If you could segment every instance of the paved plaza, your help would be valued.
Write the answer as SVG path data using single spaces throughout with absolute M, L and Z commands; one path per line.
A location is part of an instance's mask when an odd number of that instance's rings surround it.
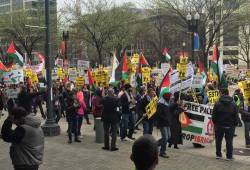
M 40 169 L 43 170 L 130 170 L 134 169 L 133 165 L 130 159 L 131 148 L 133 141 L 129 141 L 122 142 L 118 138 L 118 146 L 120 150 L 115 152 L 104 151 L 100 148 L 104 145 L 95 143 L 95 134 L 93 130 L 93 125 L 87 125 L 84 119 L 83 130 L 84 135 L 82 139 L 82 143 L 72 143 L 70 146 L 67 142 L 66 130 L 67 126 L 65 119 L 61 119 L 60 123 L 61 129 L 61 135 L 57 137 L 46 137 L 45 148 L 44 162 Z M 191 143 L 186 143 L 186 141 L 182 147 L 181 145 L 179 150 L 173 149 L 168 149 L 169 159 L 164 159 L 160 158 L 160 162 L 156 169 L 159 170 L 219 170 L 223 169 L 228 170 L 248 170 L 250 167 L 250 156 L 235 156 L 235 161 L 231 162 L 224 160 L 216 160 L 214 155 L 215 149 L 214 143 L 205 147 L 204 149 L 194 149 Z M 11 170 L 12 168 L 11 162 L 9 156 L 9 145 L 0 140 L 0 170 Z M 238 136 L 235 139 L 235 148 L 244 148 L 243 128 L 237 128 L 237 132 Z M 154 129 L 154 136 L 159 139 L 160 136 L 160 132 Z M 136 138 L 142 134 L 142 131 L 137 131 Z M 243 154 L 243 151 L 238 152 Z M 1 122 L 2 125 L 3 118 Z

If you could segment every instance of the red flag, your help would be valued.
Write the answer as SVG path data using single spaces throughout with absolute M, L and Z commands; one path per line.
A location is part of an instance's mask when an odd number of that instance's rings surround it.
M 13 63 L 11 63 L 7 68 L 0 60 L 0 70 L 6 72 L 10 71 L 11 67 L 12 69 Z
M 94 85 L 94 82 L 92 77 L 92 73 L 90 69 L 88 69 L 88 76 L 89 84 L 90 86 Z
M 217 63 L 217 46 L 215 44 L 213 51 L 213 62 L 216 63 Z
M 12 41 L 7 51 L 8 54 L 15 54 L 16 52 L 14 44 L 14 42 Z
M 140 56 L 140 61 L 139 61 L 141 65 L 149 65 L 148 62 L 144 56 L 142 52 Z
M 204 68 L 201 62 L 198 63 L 199 73 L 200 73 L 204 72 Z
M 63 40 L 60 45 L 60 51 L 62 55 L 65 55 L 65 42 Z
M 126 50 L 124 53 L 123 59 L 122 72 L 122 80 L 126 80 L 127 76 L 128 69 L 127 66 L 127 61 Z

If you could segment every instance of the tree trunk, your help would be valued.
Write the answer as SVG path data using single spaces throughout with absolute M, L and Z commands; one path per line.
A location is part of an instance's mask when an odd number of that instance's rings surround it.
M 97 47 L 98 58 L 99 62 L 100 63 L 97 63 L 102 65 L 103 64 L 102 57 L 102 50 L 101 49 Z

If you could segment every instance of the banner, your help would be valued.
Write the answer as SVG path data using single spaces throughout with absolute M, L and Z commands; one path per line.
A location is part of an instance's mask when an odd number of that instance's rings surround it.
M 212 114 L 213 110 L 211 106 L 194 103 L 190 102 L 184 101 L 184 108 L 186 108 L 185 114 L 186 116 L 184 121 L 189 122 L 183 126 L 182 127 L 182 133 L 183 139 L 189 141 L 193 143 L 206 144 L 211 143 L 214 139 L 214 125 L 212 121 Z
M 156 112 L 157 108 L 158 100 L 157 96 L 155 96 L 146 107 L 145 109 L 146 109 L 147 118 L 150 119 Z
M 24 82 L 24 73 L 22 68 L 17 68 L 15 69 L 10 70 L 12 71 L 7 72 L 3 72 L 3 82 L 8 85 L 13 84 L 19 84 L 20 82 Z
M 219 90 L 211 90 L 207 92 L 207 94 L 209 101 L 210 104 L 215 104 L 219 98 Z

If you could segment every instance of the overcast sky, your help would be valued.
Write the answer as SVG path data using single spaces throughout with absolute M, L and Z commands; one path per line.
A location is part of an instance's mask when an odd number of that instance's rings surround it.
M 118 4 L 121 4 L 125 2 L 134 2 L 132 3 L 136 4 L 136 6 L 140 8 L 145 1 L 146 3 L 146 0 L 116 0 L 114 1 Z M 64 6 L 64 4 L 65 0 L 57 0 L 58 4 L 58 9 L 59 9 Z

